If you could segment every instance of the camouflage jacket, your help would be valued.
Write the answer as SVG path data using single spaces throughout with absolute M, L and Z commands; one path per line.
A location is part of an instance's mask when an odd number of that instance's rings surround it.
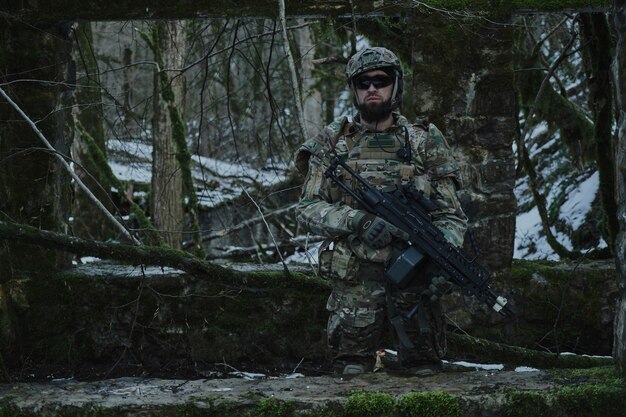
M 297 210 L 297 221 L 304 230 L 338 241 L 350 241 L 352 232 L 350 224 L 359 207 L 349 196 L 323 175 L 334 155 L 347 156 L 347 163 L 369 181 L 381 189 L 405 181 L 411 181 L 431 199 L 439 208 L 431 214 L 433 222 L 453 245 L 461 246 L 467 225 L 467 219 L 461 208 L 456 192 L 462 185 L 458 164 L 441 132 L 433 124 L 423 125 L 409 123 L 407 119 L 398 113 L 394 113 L 394 125 L 383 132 L 373 132 L 366 130 L 358 121 L 350 121 L 346 118 L 339 119 L 325 128 L 316 136 L 306 141 L 296 152 L 295 161 L 297 169 L 306 176 Z M 357 245 L 349 245 L 359 258 L 383 262 L 389 253 L 385 250 L 372 254 L 370 249 Z M 404 152 L 402 159 L 397 151 L 410 145 L 410 152 Z

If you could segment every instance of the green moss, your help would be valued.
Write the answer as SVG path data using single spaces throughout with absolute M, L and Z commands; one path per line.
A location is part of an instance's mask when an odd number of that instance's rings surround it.
M 333 409 L 328 406 L 325 406 L 327 407 L 312 409 L 314 410 L 309 410 L 303 413 L 302 412 L 302 416 L 311 417 L 338 417 L 340 416 L 340 412 Z
M 462 414 L 462 409 L 458 399 L 446 393 L 438 391 L 432 392 L 416 392 L 408 394 L 399 399 L 397 405 L 397 416 L 402 417 L 460 417 Z
M 529 391 L 507 391 L 505 394 L 505 403 L 503 407 L 503 417 L 550 417 L 554 415 L 552 410 L 548 406 L 547 400 L 545 395 L 539 392 Z
M 619 380 L 619 375 L 616 368 L 612 366 L 602 366 L 593 368 L 581 369 L 557 370 L 551 372 L 554 377 L 563 379 L 582 378 L 593 379 L 598 381 Z
M 300 288 L 302 286 L 305 291 L 309 291 L 309 289 L 321 289 L 325 290 L 330 288 L 329 282 L 325 279 L 298 272 L 291 272 L 287 276 L 284 271 L 264 271 L 262 272 L 254 272 L 250 274 L 253 279 L 265 286 L 269 288 L 289 288 L 296 287 Z
M 502 408 L 504 417 L 525 417 L 529 416 L 538 417 L 564 416 L 571 417 L 623 416 L 626 408 L 626 385 L 623 379 L 619 377 L 615 368 L 611 366 L 584 369 L 552 370 L 550 374 L 558 384 L 556 389 L 547 391 L 518 391 L 504 390 L 505 402 Z
M 35 412 L 26 410 L 22 410 L 12 405 L 8 404 L 4 405 L 0 404 L 0 417 L 38 417 L 44 415 L 52 417 L 115 417 L 120 415 L 120 411 L 116 409 L 105 409 L 91 405 L 88 405 L 80 407 L 66 407 L 58 411 L 42 413 L 43 412 Z
M 395 398 L 389 394 L 378 392 L 355 392 L 349 396 L 343 407 L 344 412 L 346 417 L 390 417 L 394 415 Z
M 163 238 L 158 232 L 150 220 L 146 215 L 144 211 L 138 204 L 131 202 L 131 213 L 134 218 L 138 223 L 143 235 L 143 243 L 147 245 L 153 245 L 163 247 L 168 247 L 167 244 Z
M 109 166 L 106 151 L 101 148 L 91 134 L 87 131 L 79 120 L 76 120 L 76 128 L 81 137 L 82 140 L 87 147 L 87 151 L 84 156 L 89 159 L 87 168 L 97 181 L 99 181 L 106 193 L 110 193 L 111 187 L 115 187 L 120 190 L 122 189 L 122 185 Z
M 609 345 L 612 334 L 602 315 L 603 305 L 608 294 L 607 289 L 612 283 L 614 272 L 595 263 L 578 262 L 569 264 L 544 261 L 527 261 L 513 260 L 511 270 L 498 279 L 499 283 L 507 288 L 519 289 L 523 297 L 513 297 L 516 306 L 522 314 L 514 334 L 508 337 L 500 334 L 501 328 L 483 329 L 474 335 L 519 346 L 536 348 L 536 342 L 555 352 L 570 351 L 601 354 L 609 354 Z M 581 327 L 587 330 L 581 332 Z
M 555 406 L 569 417 L 617 416 L 623 415 L 626 405 L 626 390 L 623 384 L 606 383 L 600 384 L 593 383 L 570 387 L 565 387 L 555 394 Z
M 295 415 L 296 409 L 295 404 L 291 401 L 281 401 L 271 397 L 259 401 L 255 415 L 255 417 L 290 417 Z

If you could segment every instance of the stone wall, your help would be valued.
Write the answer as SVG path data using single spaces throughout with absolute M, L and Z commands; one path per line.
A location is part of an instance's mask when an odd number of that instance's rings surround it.
M 414 16 L 414 38 L 412 42 L 411 61 L 412 77 L 409 89 L 412 101 L 407 104 L 417 116 L 425 116 L 442 130 L 462 165 L 464 189 L 459 193 L 463 207 L 470 220 L 470 226 L 481 252 L 480 261 L 493 270 L 509 268 L 512 257 L 515 232 L 515 198 L 513 191 L 515 176 L 515 163 L 511 145 L 515 134 L 515 99 L 512 66 L 513 29 L 504 23 L 494 23 L 480 19 L 464 20 L 434 13 Z

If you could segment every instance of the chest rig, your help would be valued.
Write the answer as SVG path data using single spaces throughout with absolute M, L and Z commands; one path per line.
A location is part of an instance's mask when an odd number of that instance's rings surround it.
M 394 127 L 383 132 L 373 132 L 359 129 L 355 124 L 347 123 L 343 130 L 343 134 L 339 140 L 337 150 L 346 155 L 346 164 L 373 185 L 384 191 L 389 191 L 398 185 L 412 182 L 416 175 L 415 156 L 410 143 L 408 127 L 402 125 Z M 343 193 L 341 200 L 349 206 L 354 207 L 355 203 L 349 193 Z M 356 188 L 356 179 L 349 175 L 343 175 L 345 182 Z

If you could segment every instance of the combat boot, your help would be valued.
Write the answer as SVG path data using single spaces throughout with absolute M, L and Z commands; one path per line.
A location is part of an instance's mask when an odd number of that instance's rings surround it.
M 412 375 L 419 377 L 423 377 L 434 376 L 442 371 L 442 361 L 427 361 L 429 362 L 417 363 L 413 364 L 409 367 L 407 367 L 408 372 Z
M 342 373 L 344 375 L 353 375 L 362 374 L 366 372 L 366 369 L 364 365 L 357 363 L 349 363 L 344 366 Z

